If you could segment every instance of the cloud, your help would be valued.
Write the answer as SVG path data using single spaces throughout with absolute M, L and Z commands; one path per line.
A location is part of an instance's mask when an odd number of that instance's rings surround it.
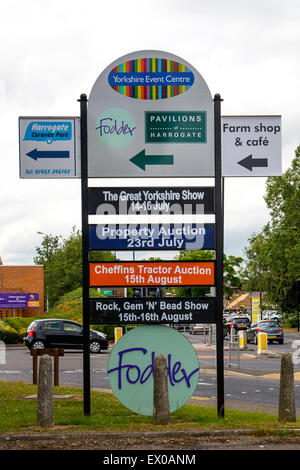
M 127 53 L 144 49 L 168 51 L 183 58 L 199 70 L 213 94 L 219 93 L 223 96 L 222 114 L 282 114 L 283 169 L 287 168 L 299 143 L 299 96 L 300 68 L 299 60 L 300 32 L 299 26 L 300 4 L 297 0 L 286 2 L 275 0 L 213 0 L 209 2 L 169 0 L 147 2 L 140 0 L 105 2 L 87 0 L 83 3 L 78 0 L 53 0 L 49 2 L 11 0 L 0 5 L 1 26 L 0 30 L 1 58 L 0 70 L 1 142 L 0 162 L 1 174 L 0 201 L 0 255 L 6 263 L 32 263 L 36 244 L 40 241 L 37 231 L 68 236 L 73 225 L 80 226 L 80 181 L 39 181 L 19 179 L 18 135 L 18 116 L 79 116 L 78 98 L 83 91 L 88 95 L 99 74 L 113 61 Z M 229 253 L 240 254 L 251 233 L 260 229 L 267 221 L 268 215 L 263 198 L 265 180 L 254 178 L 227 178 L 225 182 L 225 246 Z M 189 181 L 178 180 L 178 185 L 188 185 Z M 117 182 L 126 186 L 127 181 Z M 136 180 L 135 184 L 145 184 Z

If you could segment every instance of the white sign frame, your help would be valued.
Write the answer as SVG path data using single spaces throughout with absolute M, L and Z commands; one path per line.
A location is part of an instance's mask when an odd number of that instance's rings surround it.
M 214 177 L 214 103 L 207 84 L 197 70 L 181 58 L 167 52 L 150 50 L 131 53 L 120 58 L 108 66 L 98 77 L 91 91 L 88 102 L 88 178 L 114 178 L 131 177 L 135 178 L 156 177 Z M 189 90 L 176 96 L 163 99 L 138 99 L 123 95 L 115 91 L 109 84 L 109 78 L 116 67 L 129 61 L 144 59 L 152 60 L 153 58 L 174 61 L 188 68 L 195 79 Z M 193 111 L 205 113 L 206 117 L 206 143 L 146 143 L 145 126 L 145 116 L 147 111 L 152 112 L 189 112 Z M 113 148 L 99 136 L 99 119 L 110 119 L 115 123 L 116 115 L 109 117 L 114 112 L 118 112 L 121 116 L 116 127 L 128 125 L 124 116 L 130 116 L 132 124 L 128 127 L 136 126 L 133 137 L 125 145 Z M 167 164 L 146 164 L 143 169 L 130 160 L 136 156 L 151 161 L 157 156 L 166 157 Z
M 19 119 L 19 170 L 21 179 L 67 179 L 80 178 L 81 174 L 80 141 L 80 117 L 31 117 L 21 116 Z
M 260 176 L 265 177 L 282 175 L 282 168 L 281 115 L 275 115 L 263 116 L 255 115 L 243 116 L 222 116 L 222 176 L 227 177 L 253 177 Z

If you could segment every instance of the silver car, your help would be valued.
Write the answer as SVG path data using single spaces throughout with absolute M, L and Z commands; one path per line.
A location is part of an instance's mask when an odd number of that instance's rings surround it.
M 260 332 L 267 333 L 267 339 L 269 343 L 277 340 L 279 344 L 283 344 L 284 340 L 284 335 L 283 330 L 276 321 L 272 320 L 262 320 L 257 322 L 253 323 L 249 329 L 247 329 L 247 341 L 249 342 L 253 341 L 257 345 L 257 337 Z

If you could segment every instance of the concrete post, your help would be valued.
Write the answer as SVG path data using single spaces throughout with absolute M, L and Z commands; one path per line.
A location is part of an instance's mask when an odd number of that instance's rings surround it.
M 283 353 L 281 357 L 281 363 L 280 386 L 279 407 L 279 411 L 278 420 L 288 422 L 295 422 L 296 420 L 295 398 L 294 391 L 294 368 L 291 353 Z
M 153 408 L 153 416 L 155 425 L 166 425 L 170 424 L 169 396 L 168 393 L 168 384 L 167 367 L 166 358 L 160 354 L 155 357 L 154 364 L 154 385 Z
M 52 358 L 48 355 L 42 355 L 40 359 L 39 366 L 39 380 L 38 385 L 37 408 L 37 426 L 40 426 L 44 428 L 54 427 L 54 412 L 53 395 L 52 372 Z

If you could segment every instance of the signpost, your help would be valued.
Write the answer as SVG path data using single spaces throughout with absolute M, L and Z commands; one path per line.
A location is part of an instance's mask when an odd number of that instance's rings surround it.
M 29 308 L 36 308 L 40 306 L 39 301 L 39 293 L 0 293 L 0 309 L 6 309 Z
M 125 291 L 126 290 L 122 288 L 120 289 L 98 289 L 98 290 L 102 295 L 110 297 L 124 297 Z
M 79 124 L 79 118 L 73 117 L 19 117 L 19 147 L 20 169 L 20 177 L 29 179 L 62 178 L 80 178 L 80 156 L 79 145 L 80 141 Z
M 153 386 L 154 364 L 155 357 L 161 354 L 166 358 L 167 364 L 168 389 L 170 413 L 184 405 L 192 395 L 197 385 L 199 378 L 199 365 L 197 355 L 191 343 L 181 334 L 175 330 L 158 325 L 154 326 L 141 326 L 130 331 L 117 342 L 111 353 L 108 364 L 108 377 L 113 392 L 120 402 L 136 413 L 149 416 L 153 415 Z
M 156 187 L 125 188 L 121 187 L 111 188 L 107 188 L 89 187 L 89 214 L 107 215 L 122 214 L 169 214 L 173 213 L 180 214 L 210 214 L 214 213 L 214 187 L 166 187 L 162 188 Z
M 222 170 L 222 176 L 279 176 L 282 174 L 281 163 L 281 116 L 224 116 L 222 119 L 222 139 L 223 143 L 222 156 L 223 167 Z
M 88 116 L 88 167 L 89 177 L 134 177 L 138 178 L 149 177 L 169 177 L 214 176 L 213 104 L 210 92 L 205 82 L 197 70 L 181 58 L 162 51 L 138 51 L 120 58 L 107 67 L 96 80 L 89 97 Z
M 184 224 L 122 224 L 106 224 L 90 225 L 90 249 L 95 250 L 110 250 L 114 251 L 131 250 L 139 251 L 160 250 L 213 250 L 215 247 L 214 224 L 194 224 L 186 223 Z
M 163 262 L 157 261 L 152 262 L 142 261 L 127 262 L 123 261 L 113 262 L 101 262 L 97 263 L 93 262 L 90 263 L 90 287 L 109 286 L 183 286 L 213 286 L 215 279 L 215 265 L 214 261 L 193 261 L 189 262 L 181 261 L 167 261 Z
M 154 324 L 158 323 L 163 324 L 196 323 L 215 323 L 216 319 L 215 299 L 210 297 L 196 298 L 165 297 L 161 298 L 141 298 L 137 299 L 133 298 L 111 299 L 90 299 L 91 324 Z
M 180 404 L 192 391 L 190 377 L 196 384 L 199 368 L 197 357 L 191 371 L 187 372 L 182 360 L 182 348 L 177 339 L 170 350 L 172 330 L 158 324 L 169 324 L 203 322 L 216 324 L 217 409 L 219 417 L 224 417 L 223 286 L 224 176 L 275 176 L 281 174 L 281 116 L 221 116 L 221 96 L 216 94 L 213 100 L 205 81 L 197 70 L 183 59 L 163 51 L 138 51 L 120 58 L 107 67 L 96 80 L 89 97 L 89 105 L 86 94 L 80 95 L 80 118 L 57 117 L 19 117 L 20 178 L 81 178 L 82 216 L 82 241 L 84 413 L 90 416 L 90 323 L 126 324 L 133 323 L 147 325 L 127 334 L 119 341 L 110 358 L 108 371 L 113 391 L 118 395 L 125 383 L 139 386 L 133 394 L 131 387 L 120 400 L 131 408 L 133 403 L 127 397 L 149 395 L 155 355 L 162 352 L 168 359 L 168 376 L 171 387 L 183 382 L 185 389 L 179 388 L 174 400 Z M 93 250 L 147 251 L 160 250 L 215 250 L 215 260 L 183 261 L 89 262 L 89 252 Z M 174 178 L 207 177 L 214 178 L 214 187 L 164 187 L 100 188 L 95 184 L 89 186 L 89 178 L 120 178 Z M 132 286 L 144 289 L 173 286 L 215 286 L 215 297 L 184 298 L 180 297 L 118 298 L 116 291 Z M 147 223 L 104 223 L 110 215 L 158 215 L 162 222 L 154 223 L 147 219 Z M 165 215 L 203 215 L 202 223 L 167 222 Z M 90 287 L 108 288 L 106 298 L 89 298 Z M 140 350 L 142 355 L 125 356 L 130 362 L 122 363 L 126 353 Z M 89 224 L 89 215 L 102 217 L 101 222 Z M 136 402 L 139 413 L 145 405 L 149 414 L 153 407 Z M 209 214 L 214 216 L 214 223 L 207 223 L 204 217 Z M 180 356 L 173 359 L 175 349 Z M 139 375 L 132 377 L 133 368 Z M 148 380 L 149 388 L 142 388 Z
M 221 133 L 220 98 L 216 97 L 214 102 L 207 86 L 200 74 L 190 65 L 178 57 L 159 51 L 140 51 L 126 56 L 114 62 L 97 78 L 90 95 L 88 108 L 85 96 L 81 96 L 82 191 L 83 229 L 83 262 L 84 356 L 84 390 L 85 414 L 90 414 L 90 388 L 88 330 L 91 318 L 95 322 L 100 323 L 118 320 L 119 325 L 134 320 L 138 323 L 177 323 L 180 317 L 176 309 L 180 308 L 187 324 L 199 319 L 217 323 L 218 415 L 224 417 L 223 346 L 222 313 L 223 303 L 222 239 L 223 235 L 221 168 Z M 126 299 L 89 299 L 89 287 L 138 287 L 181 286 L 216 286 L 217 299 L 190 299 L 195 305 L 182 298 L 173 300 L 159 299 L 130 299 L 130 305 Z M 216 249 L 216 261 L 112 262 L 88 262 L 88 250 L 108 249 L 126 250 L 145 249 Z M 88 187 L 87 176 L 91 178 L 104 177 L 215 177 L 215 187 L 123 188 L 108 188 Z M 115 215 L 168 214 L 215 214 L 215 224 L 167 224 L 163 221 L 157 224 L 108 224 L 88 225 L 88 214 L 100 216 Z M 192 247 L 188 240 L 192 230 L 199 231 L 193 234 Z

